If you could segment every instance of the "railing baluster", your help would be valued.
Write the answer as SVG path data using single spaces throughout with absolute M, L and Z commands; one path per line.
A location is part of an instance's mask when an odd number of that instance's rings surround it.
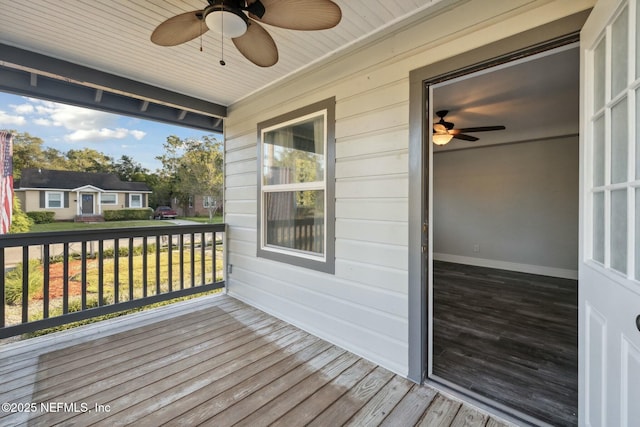
M 22 296 L 22 322 L 24 323 L 28 322 L 28 311 L 29 291 L 28 287 L 29 283 L 29 257 L 28 253 L 29 247 L 24 245 L 22 248 L 22 267 L 23 271 Z
M 172 257 L 173 235 L 169 233 L 168 238 L 168 291 L 171 292 L 173 288 L 172 284 L 173 278 L 172 272 L 173 268 L 172 264 L 173 260 Z
M 63 245 L 63 314 L 67 314 L 69 311 L 69 243 L 65 242 Z
M 191 271 L 190 270 L 191 276 L 191 288 L 195 287 L 195 237 L 194 233 L 190 233 L 190 255 L 191 261 L 190 265 Z
M 155 260 L 156 260 L 155 264 L 156 282 L 156 295 L 160 295 L 160 262 L 161 244 L 160 237 L 158 234 L 156 237 L 156 255 Z
M 114 304 L 120 302 L 119 295 L 119 240 L 117 237 L 114 241 L 114 259 L 113 263 L 114 281 Z
M 134 286 L 133 263 L 133 254 L 134 250 L 133 245 L 133 237 L 130 237 L 128 243 L 128 263 L 129 271 L 128 269 L 129 289 L 129 301 L 134 300 Z
M 83 241 L 81 244 L 81 296 L 82 300 L 81 302 L 82 306 L 82 310 L 87 310 L 87 242 Z
M 212 234 L 212 253 L 213 275 L 213 283 L 217 283 L 216 257 L 217 259 L 217 233 L 214 231 Z
M 179 239 L 179 277 L 180 289 L 184 289 L 184 234 L 180 232 Z
M 148 270 L 147 272 L 148 264 L 148 237 L 144 235 L 142 243 L 142 275 L 143 297 L 147 297 L 148 275 Z
M 43 247 L 43 261 L 42 259 L 43 267 L 43 318 L 45 319 L 49 317 L 50 293 L 50 245 L 46 243 Z
M 205 259 L 206 254 L 205 249 L 206 251 L 206 235 L 203 231 L 200 235 L 201 261 L 200 259 L 201 275 L 201 283 L 199 284 L 204 285 L 206 282 L 206 276 L 205 263 L 206 257 Z
M 104 306 L 104 240 L 100 239 L 98 242 L 98 292 L 99 306 Z

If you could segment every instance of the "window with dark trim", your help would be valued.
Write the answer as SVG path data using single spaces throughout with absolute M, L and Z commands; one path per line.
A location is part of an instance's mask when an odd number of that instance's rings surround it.
M 334 219 L 335 203 L 334 188 L 335 146 L 335 97 L 314 104 L 258 124 L 259 153 L 258 202 L 258 256 L 330 273 L 334 273 L 334 238 L 335 232 Z
M 46 193 L 46 202 L 45 207 L 49 209 L 62 208 L 64 207 L 64 192 L 48 191 Z

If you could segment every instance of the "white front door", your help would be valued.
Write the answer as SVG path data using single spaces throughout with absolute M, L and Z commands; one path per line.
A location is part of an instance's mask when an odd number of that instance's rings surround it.
M 640 0 L 599 0 L 581 32 L 582 67 L 581 156 L 581 221 L 580 226 L 581 246 L 579 274 L 580 382 L 580 426 L 638 426 L 640 422 L 640 305 L 640 126 L 640 36 L 637 31 L 637 23 L 640 19 Z

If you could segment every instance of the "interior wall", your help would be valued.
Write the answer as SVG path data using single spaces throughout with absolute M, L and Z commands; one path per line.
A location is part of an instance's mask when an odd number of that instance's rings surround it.
M 579 156 L 578 135 L 568 137 L 434 153 L 434 258 L 440 260 L 577 279 L 578 245 L 578 164 Z

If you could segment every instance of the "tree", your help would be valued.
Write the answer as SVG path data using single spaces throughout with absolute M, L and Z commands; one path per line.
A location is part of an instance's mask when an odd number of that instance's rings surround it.
M 66 151 L 67 167 L 69 170 L 101 173 L 112 172 L 113 166 L 113 159 L 110 157 L 93 149 L 87 148 L 72 150 Z
M 149 170 L 143 167 L 140 163 L 135 161 L 130 157 L 126 155 L 122 155 L 118 161 L 113 162 L 112 167 L 113 172 L 117 174 L 122 181 L 146 182 L 149 183 L 148 180 Z
M 169 136 L 164 144 L 165 154 L 156 158 L 162 162 L 161 179 L 168 183 L 170 199 L 174 197 L 186 212 L 190 198 L 197 196 L 210 197 L 214 200 L 219 201 L 222 195 L 223 169 L 223 162 L 222 143 L 211 136 L 206 136 L 201 139 L 188 138 L 183 140 L 175 136 Z
M 11 130 L 13 137 L 13 172 L 15 178 L 19 178 L 22 170 L 26 168 L 34 168 L 43 167 L 47 162 L 42 150 L 42 146 L 44 142 L 41 138 L 32 136 L 28 132 L 20 133 Z

